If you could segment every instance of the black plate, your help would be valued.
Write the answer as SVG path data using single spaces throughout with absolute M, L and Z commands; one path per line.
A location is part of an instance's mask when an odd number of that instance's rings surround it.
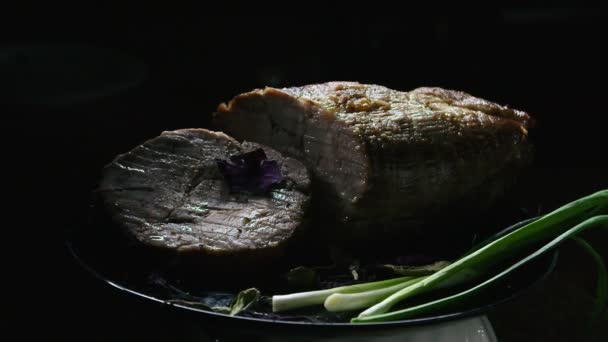
M 98 238 L 92 239 L 85 234 L 85 230 L 77 230 L 72 232 L 67 240 L 68 249 L 78 264 L 97 279 L 113 287 L 127 296 L 139 298 L 142 302 L 154 302 L 175 311 L 182 315 L 200 329 L 228 331 L 237 335 L 250 334 L 253 330 L 258 332 L 271 328 L 274 335 L 278 334 L 297 335 L 299 329 L 307 329 L 306 334 L 311 335 L 311 328 L 319 336 L 341 332 L 341 336 L 361 333 L 363 329 L 390 331 L 392 329 L 445 322 L 484 314 L 498 305 L 514 299 L 549 275 L 555 267 L 558 256 L 558 250 L 543 255 L 519 270 L 498 288 L 477 302 L 456 310 L 438 315 L 398 321 L 360 324 L 286 321 L 247 317 L 231 316 L 190 306 L 172 303 L 166 300 L 174 297 L 167 289 L 166 280 L 150 269 L 135 267 L 136 264 L 122 258 L 113 258 L 121 254 L 100 247 Z M 530 220 L 526 220 L 512 226 L 499 233 L 518 228 Z

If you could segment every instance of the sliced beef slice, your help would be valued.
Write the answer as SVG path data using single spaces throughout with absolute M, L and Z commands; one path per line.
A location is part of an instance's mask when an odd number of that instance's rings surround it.
M 105 167 L 99 191 L 104 206 L 116 225 L 143 244 L 175 252 L 181 255 L 201 255 L 230 256 L 265 254 L 273 255 L 285 245 L 301 227 L 309 198 L 308 193 L 309 181 L 307 171 L 303 164 L 291 158 L 286 158 L 268 147 L 248 143 L 242 144 L 222 133 L 199 129 L 185 129 L 166 132 L 117 157 Z M 230 156 L 262 147 L 269 159 L 277 160 L 284 178 L 284 186 L 271 190 L 267 195 L 231 194 L 227 183 L 217 166 L 216 159 L 228 160 Z
M 531 119 L 527 113 L 493 103 L 462 92 L 435 88 L 419 88 L 409 92 L 396 91 L 377 85 L 360 84 L 355 82 L 330 82 L 328 83 L 281 89 L 267 88 L 238 95 L 226 104 L 221 104 L 214 116 L 214 126 L 240 140 L 255 141 L 302 160 L 310 169 L 322 193 L 315 193 L 327 199 L 329 205 L 352 236 L 368 236 L 372 233 L 419 230 L 428 223 L 450 215 L 486 207 L 502 195 L 518 173 L 530 160 L 531 150 L 526 141 Z

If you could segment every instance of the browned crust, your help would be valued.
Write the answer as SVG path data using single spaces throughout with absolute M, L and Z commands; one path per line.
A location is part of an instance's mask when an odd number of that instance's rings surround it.
M 315 108 L 317 111 L 319 116 L 325 120 L 331 122 L 335 121 L 336 117 L 334 113 L 326 110 L 315 102 L 306 98 L 296 98 L 280 89 L 269 87 L 262 89 L 257 89 L 237 95 L 226 103 L 225 102 L 218 105 L 217 112 L 220 113 L 229 113 L 235 110 L 243 100 L 253 97 L 257 97 L 261 98 L 267 96 L 274 96 L 297 103 L 304 107 Z M 344 124 L 345 129 L 349 127 Z
M 485 114 L 508 119 L 518 122 L 526 129 L 533 127 L 534 121 L 532 117 L 526 112 L 518 110 L 486 100 L 481 98 L 475 97 L 468 93 L 461 91 L 452 90 L 435 87 L 421 87 L 413 90 L 412 93 L 429 95 L 444 100 L 447 104 L 458 107 L 479 111 L 485 113 Z

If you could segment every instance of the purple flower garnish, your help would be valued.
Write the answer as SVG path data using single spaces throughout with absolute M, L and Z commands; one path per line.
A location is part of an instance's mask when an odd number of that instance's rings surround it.
M 216 161 L 220 171 L 227 181 L 230 188 L 231 192 L 243 192 L 255 194 L 265 194 L 278 184 L 282 182 L 282 177 L 280 167 L 276 161 L 267 159 L 266 155 L 262 149 L 257 149 L 250 152 L 231 156 L 229 161 L 218 159 Z

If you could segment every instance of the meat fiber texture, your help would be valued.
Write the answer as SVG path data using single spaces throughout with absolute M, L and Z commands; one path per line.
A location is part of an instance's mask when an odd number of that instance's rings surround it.
M 526 137 L 532 120 L 527 113 L 481 99 L 463 92 L 436 88 L 418 88 L 408 92 L 392 90 L 383 86 L 346 82 L 329 83 L 279 89 L 267 88 L 240 94 L 227 103 L 220 105 L 214 116 L 214 127 L 240 140 L 256 141 L 303 161 L 313 174 L 316 195 L 325 199 L 323 207 L 335 215 L 338 228 L 356 240 L 381 233 L 421 231 L 432 222 L 446 222 L 448 216 L 476 212 L 491 205 L 511 185 L 522 168 L 530 162 L 532 153 Z
M 301 227 L 309 199 L 308 191 L 309 181 L 307 170 L 299 161 L 284 157 L 270 148 L 250 143 L 242 144 L 222 133 L 199 129 L 185 129 L 165 132 L 128 152 L 117 157 L 105 167 L 99 189 L 103 205 L 119 228 L 144 245 L 183 255 L 226 257 L 276 255 Z M 285 182 L 284 187 L 271 190 L 267 195 L 253 195 L 231 192 L 226 181 L 216 165 L 216 159 L 227 159 L 231 156 L 256 149 L 261 147 L 269 158 L 278 162 Z

